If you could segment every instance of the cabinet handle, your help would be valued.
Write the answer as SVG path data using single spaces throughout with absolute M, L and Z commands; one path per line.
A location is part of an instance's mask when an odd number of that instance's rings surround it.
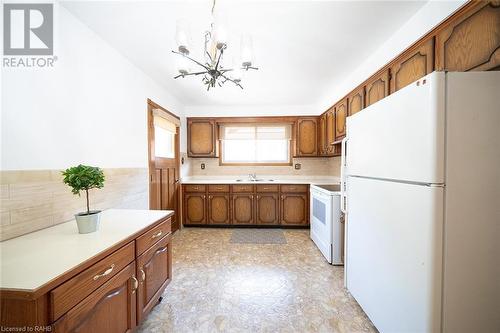
M 167 249 L 167 247 L 165 246 L 160 248 L 157 250 L 156 249 L 155 255 L 166 251 Z
M 253 195 L 249 197 L 251 198 L 252 199 L 253 199 Z
M 164 232 L 160 231 L 159 232 L 151 236 L 151 239 L 154 239 L 160 237 L 163 233 Z
M 207 196 L 203 195 L 203 199 L 207 198 L 205 197 Z
M 112 264 L 109 268 L 104 271 L 103 273 L 95 275 L 93 278 L 94 282 L 95 281 L 100 278 L 108 275 L 112 272 L 115 266 L 115 264 Z
M 132 294 L 134 294 L 138 288 L 139 284 L 139 283 L 136 277 L 134 276 L 132 276 L 133 282 L 133 287 Z
M 142 281 L 145 281 L 146 277 L 144 270 L 142 268 L 140 269 L 141 277 Z
M 258 199 L 261 197 L 259 196 L 255 197 Z
M 212 199 L 212 196 L 209 196 L 209 199 Z
M 282 195 L 281 197 L 282 201 L 284 199 L 284 195 Z
M 196 190 L 200 189 L 197 187 L 192 188 L 195 190 Z
M 222 190 L 224 188 L 220 187 L 217 187 L 217 190 Z

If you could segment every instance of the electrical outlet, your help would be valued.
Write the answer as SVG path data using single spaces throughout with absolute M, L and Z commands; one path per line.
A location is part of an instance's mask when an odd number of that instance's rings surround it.
M 205 163 L 201 163 L 201 165 L 200 166 L 203 171 L 205 168 Z
M 296 163 L 294 166 L 295 171 L 296 170 L 300 170 L 301 168 L 301 164 L 300 163 Z

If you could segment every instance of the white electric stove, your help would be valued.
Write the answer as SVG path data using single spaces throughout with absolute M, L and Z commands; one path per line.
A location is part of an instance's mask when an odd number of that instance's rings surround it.
M 344 230 L 343 217 L 340 208 L 340 197 L 341 193 L 339 184 L 333 185 L 311 185 L 310 190 L 311 197 L 310 200 L 310 222 L 311 220 L 310 236 L 328 262 L 334 265 L 343 265 L 344 249 Z

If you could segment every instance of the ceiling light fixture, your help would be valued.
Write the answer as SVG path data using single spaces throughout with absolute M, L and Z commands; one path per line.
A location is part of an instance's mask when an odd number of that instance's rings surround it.
M 186 21 L 181 20 L 177 21 L 176 37 L 177 51 L 172 50 L 172 52 L 178 55 L 177 64 L 177 69 L 179 73 L 174 79 L 181 77 L 203 75 L 202 82 L 207 86 L 207 90 L 216 86 L 221 86 L 228 81 L 243 89 L 241 82 L 242 71 L 257 70 L 257 67 L 252 66 L 252 38 L 248 35 L 243 35 L 241 39 L 240 60 L 233 61 L 233 68 L 224 68 L 222 63 L 224 51 L 227 47 L 227 34 L 222 19 L 214 20 L 214 13 L 216 0 L 213 0 L 211 29 L 205 32 L 205 36 L 204 51 L 205 61 L 198 61 L 189 56 L 190 52 L 190 43 L 189 28 Z M 191 71 L 189 66 L 192 62 L 201 67 L 199 71 Z

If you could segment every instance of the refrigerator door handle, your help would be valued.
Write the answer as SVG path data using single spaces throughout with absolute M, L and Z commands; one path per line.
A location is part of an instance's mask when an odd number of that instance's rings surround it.
M 342 140 L 341 145 L 341 180 L 340 178 L 341 183 L 340 185 L 341 189 L 340 204 L 341 211 L 346 215 L 345 198 L 346 200 L 345 196 L 346 190 L 345 192 L 346 180 L 346 146 L 348 138 L 347 139 L 347 136 Z

